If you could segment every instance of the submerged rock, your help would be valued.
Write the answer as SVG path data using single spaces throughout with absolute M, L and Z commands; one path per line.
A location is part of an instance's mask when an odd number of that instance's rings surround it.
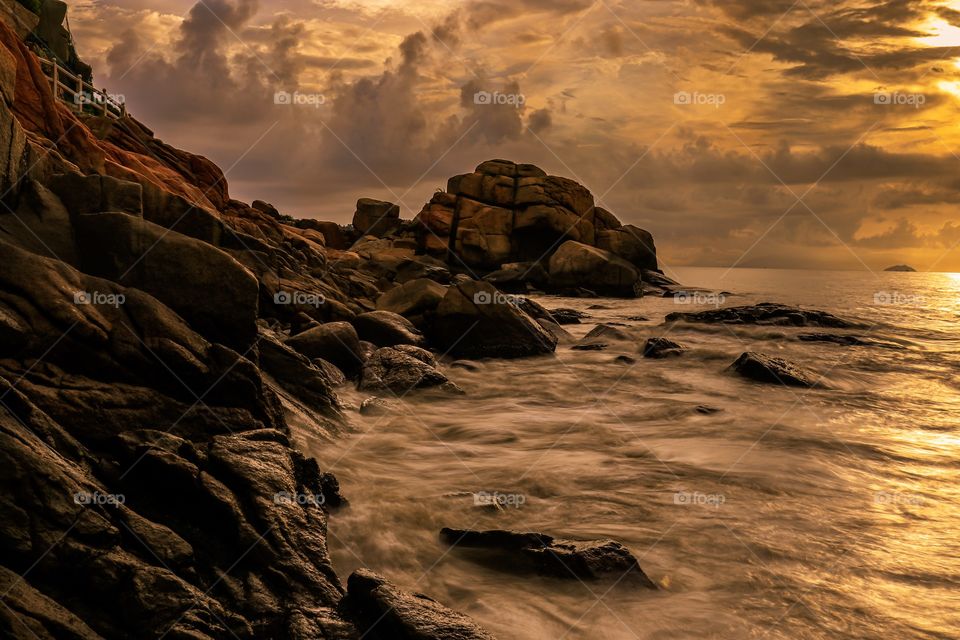
M 492 636 L 467 616 L 450 609 L 423 594 L 405 592 L 382 577 L 366 569 L 359 569 L 348 578 L 347 594 L 340 606 L 341 611 L 354 621 L 363 634 L 363 638 L 371 640 L 495 640 Z
M 643 348 L 642 353 L 645 358 L 658 359 L 682 355 L 686 348 L 679 344 L 663 337 L 654 337 L 647 340 Z
M 393 406 L 385 399 L 378 397 L 370 397 L 362 401 L 359 410 L 359 414 L 366 416 L 379 416 L 388 415 L 394 413 Z
M 746 352 L 741 355 L 731 368 L 742 376 L 756 381 L 790 386 L 811 388 L 820 385 L 814 374 L 811 372 L 783 359 L 753 352 Z
M 539 533 L 529 533 L 500 530 L 479 531 L 445 528 L 440 531 L 440 542 L 454 547 L 468 549 L 482 549 L 505 554 L 504 560 L 513 568 L 518 568 L 516 561 L 528 563 L 537 572 L 559 578 L 591 580 L 607 577 L 619 579 L 629 573 L 631 577 L 645 587 L 653 589 L 657 588 L 642 570 L 633 554 L 621 543 L 611 540 L 579 540 L 561 539 Z
M 830 343 L 842 346 L 853 346 L 878 347 L 894 349 L 903 349 L 902 345 L 890 342 L 846 334 L 810 333 L 812 334 L 801 334 L 797 336 L 798 340 L 806 342 L 819 342 Z
M 570 325 L 581 324 L 583 319 L 589 318 L 588 314 L 573 309 L 565 308 L 560 308 L 558 309 L 550 310 L 549 312 L 554 321 L 558 324 L 563 325 Z
M 693 313 L 675 312 L 666 316 L 667 321 L 683 321 L 697 323 L 749 324 L 762 325 L 811 327 L 853 328 L 861 325 L 844 319 L 824 311 L 802 309 L 775 303 L 762 303 L 757 305 L 714 309 Z

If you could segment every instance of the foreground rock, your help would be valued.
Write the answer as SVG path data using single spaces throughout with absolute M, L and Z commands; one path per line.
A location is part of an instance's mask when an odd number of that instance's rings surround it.
M 461 394 L 462 390 L 437 369 L 437 362 L 430 352 L 408 345 L 398 345 L 377 350 L 364 365 L 359 386 L 360 391 L 385 392 L 401 397 L 412 391 L 437 388 L 443 392 Z
M 660 359 L 682 355 L 686 349 L 681 345 L 668 339 L 661 337 L 655 337 L 647 340 L 641 352 L 645 358 L 656 359 Z
M 853 328 L 861 325 L 823 311 L 807 310 L 775 303 L 762 303 L 757 305 L 714 309 L 693 313 L 676 312 L 666 316 L 667 321 L 683 321 L 695 323 L 752 324 L 761 325 L 810 327 Z
M 349 576 L 347 596 L 341 606 L 342 611 L 355 622 L 365 638 L 372 640 L 493 640 L 493 636 L 481 628 L 469 617 L 452 610 L 423 594 L 404 592 L 384 578 L 366 569 L 360 569 Z
M 789 386 L 810 388 L 821 385 L 813 373 L 783 359 L 752 352 L 745 352 L 730 368 L 742 376 L 755 381 Z
M 653 589 L 657 587 L 642 570 L 633 554 L 620 543 L 610 540 L 594 540 L 588 541 L 561 539 L 538 533 L 524 533 L 500 530 L 479 531 L 444 528 L 440 533 L 440 542 L 457 548 L 468 549 L 480 549 L 504 554 L 503 560 L 508 567 L 517 568 L 516 562 L 524 563 L 537 572 L 561 578 L 591 580 L 607 577 L 619 579 L 625 576 L 645 587 Z
M 519 358 L 553 353 L 557 345 L 557 338 L 547 331 L 520 309 L 502 299 L 502 295 L 489 282 L 469 281 L 449 288 L 443 300 L 436 310 L 428 330 L 428 336 L 432 344 L 445 354 L 464 359 L 501 358 Z

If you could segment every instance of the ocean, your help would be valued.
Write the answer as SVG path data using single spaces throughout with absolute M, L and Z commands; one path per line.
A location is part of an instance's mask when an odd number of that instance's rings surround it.
M 443 371 L 467 392 L 463 397 L 406 396 L 397 415 L 362 418 L 355 409 L 363 397 L 350 389 L 339 390 L 352 411 L 353 431 L 333 438 L 299 430 L 298 443 L 338 477 L 351 506 L 330 516 L 329 544 L 340 577 L 364 566 L 466 613 L 501 639 L 790 639 L 960 638 L 960 275 L 688 268 L 669 273 L 683 284 L 712 291 L 677 300 L 647 297 L 639 300 L 535 298 L 547 308 L 576 308 L 592 315 L 583 324 L 564 327 L 578 339 L 599 323 L 620 323 L 638 338 L 600 351 L 576 351 L 562 344 L 554 357 L 481 362 L 476 372 L 443 364 Z M 614 538 L 629 547 L 661 591 L 641 590 L 613 580 L 592 582 L 541 577 L 482 564 L 437 542 L 441 527 L 535 531 L 568 538 Z M 859 330 L 663 323 L 668 313 L 773 301 L 823 310 L 869 325 Z M 823 387 L 810 390 L 754 383 L 726 371 L 745 350 L 786 358 L 822 376 Z M 637 352 L 645 337 L 665 336 L 689 348 L 681 357 L 647 361 Z M 886 345 L 863 347 L 799 341 L 796 335 L 814 332 L 845 333 L 874 338 Z M 482 506 L 476 494 L 506 497 L 502 511 Z M 619 354 L 636 358 L 634 365 L 614 361 Z

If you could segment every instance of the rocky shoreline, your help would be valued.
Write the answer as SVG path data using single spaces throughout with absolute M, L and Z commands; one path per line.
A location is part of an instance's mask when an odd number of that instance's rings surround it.
M 291 445 L 292 424 L 333 439 L 352 427 L 335 388 L 349 383 L 365 395 L 360 413 L 383 416 L 408 393 L 464 394 L 442 370 L 478 359 L 546 356 L 574 340 L 562 326 L 582 323 L 585 314 L 569 309 L 547 310 L 526 295 L 555 294 L 579 297 L 678 296 L 686 291 L 659 271 L 653 237 L 597 206 L 587 188 L 529 165 L 494 159 L 450 180 L 412 220 L 403 220 L 398 205 L 364 198 L 357 202 L 352 225 L 289 218 L 267 203 L 232 200 L 223 172 L 207 159 L 169 147 L 138 121 L 75 113 L 54 98 L 35 58 L 14 31 L 0 20 L 0 190 L 0 452 L 4 490 L 0 502 L 0 587 L 4 591 L 0 628 L 12 638 L 139 638 L 444 639 L 492 637 L 468 618 L 423 595 L 406 593 L 372 570 L 357 571 L 344 583 L 332 568 L 327 549 L 328 522 L 348 503 L 335 477 Z M 583 580 L 632 574 L 638 587 L 656 589 L 628 549 L 612 540 L 564 540 L 542 533 L 444 530 L 437 541 L 483 555 L 477 562 L 527 563 L 530 572 Z M 832 315 L 773 304 L 667 316 L 669 322 L 856 328 Z M 816 376 L 782 360 L 748 352 L 732 368 L 755 381 L 814 387 Z M 619 327 L 600 325 L 571 348 L 598 351 L 639 338 Z M 653 337 L 636 349 L 645 358 L 683 357 L 685 346 Z M 801 339 L 853 346 L 869 344 L 853 336 L 812 333 Z

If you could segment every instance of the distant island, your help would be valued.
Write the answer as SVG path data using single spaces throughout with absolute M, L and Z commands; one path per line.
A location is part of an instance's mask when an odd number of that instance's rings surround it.
M 892 272 L 916 272 L 916 269 L 908 265 L 900 264 L 902 265 L 897 265 L 888 267 L 883 271 Z

